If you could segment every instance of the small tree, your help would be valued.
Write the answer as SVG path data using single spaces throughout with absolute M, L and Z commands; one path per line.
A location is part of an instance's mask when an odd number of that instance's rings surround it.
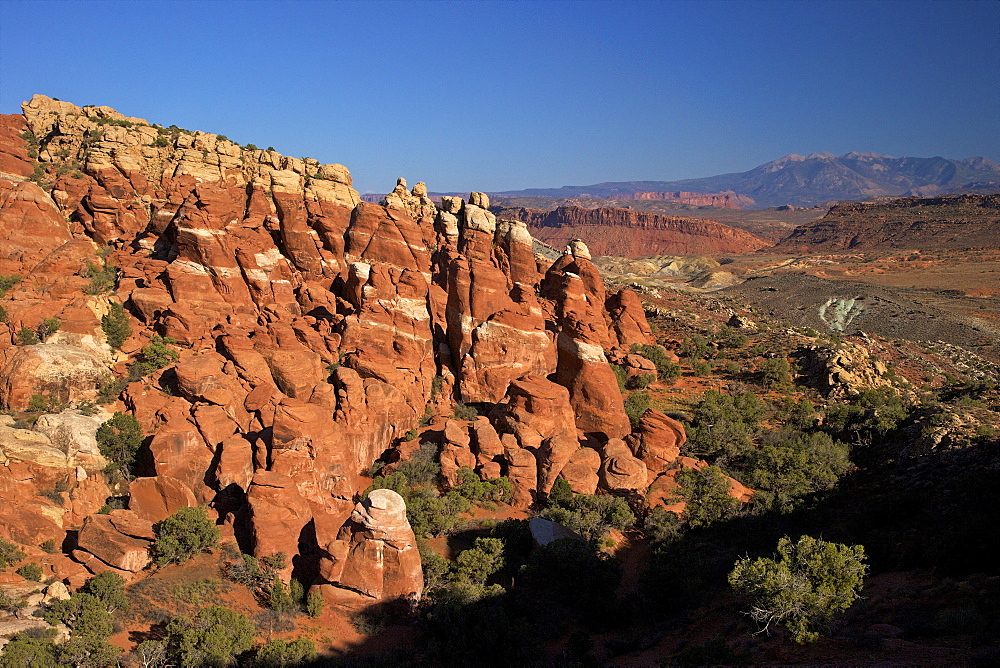
M 131 335 L 132 331 L 125 310 L 121 304 L 113 303 L 109 312 L 102 317 L 101 322 L 102 328 L 107 338 L 109 345 L 118 350 L 126 339 Z
M 0 668 L 56 668 L 60 666 L 56 657 L 56 647 L 53 640 L 56 633 L 56 629 L 49 629 L 38 637 L 32 633 L 22 631 L 12 636 L 9 642 L 4 645 L 2 654 L 0 654 Z
M 27 327 L 22 327 L 19 331 L 15 338 L 15 345 L 22 346 L 35 345 L 41 342 L 40 341 L 36 333 Z
M 25 553 L 19 549 L 17 545 L 0 538 L 0 570 L 5 568 L 18 562 L 25 557 Z
M 157 565 L 185 561 L 198 553 L 209 549 L 218 543 L 220 532 L 208 517 L 206 507 L 180 507 L 176 513 L 156 524 L 154 528 L 157 538 L 151 548 L 154 561 Z
M 276 612 L 284 614 L 293 612 L 297 607 L 297 603 L 290 594 L 289 589 L 279 577 L 275 577 L 272 583 L 267 599 L 269 607 Z
M 175 618 L 167 625 L 167 655 L 174 665 L 189 666 L 225 666 L 233 664 L 237 656 L 252 649 L 255 635 L 254 627 L 251 621 L 244 615 L 221 606 L 214 605 L 200 611 L 193 619 L 182 617 Z
M 108 471 L 121 471 L 126 477 L 130 477 L 137 453 L 143 439 L 142 429 L 136 418 L 131 414 L 116 412 L 111 418 L 99 427 L 96 434 L 96 438 L 101 454 L 110 461 Z
M 795 544 L 787 536 L 778 541 L 778 559 L 760 558 L 752 560 L 748 557 L 738 560 L 728 578 L 730 584 L 736 592 L 750 599 L 751 607 L 748 613 L 761 627 L 761 632 L 768 631 L 772 624 L 780 623 L 790 632 L 792 639 L 799 643 L 811 642 L 819 636 L 818 630 L 826 630 L 835 614 L 848 608 L 857 599 L 866 571 L 864 548 L 860 545 L 850 546 L 820 540 L 803 535 Z
M 318 590 L 313 590 L 306 596 L 305 605 L 305 611 L 308 617 L 312 618 L 316 618 L 320 616 L 325 605 L 324 599 Z
M 684 469 L 677 474 L 676 479 L 680 487 L 677 494 L 687 503 L 682 518 L 693 528 L 707 526 L 715 522 L 733 517 L 739 509 L 739 501 L 730 495 L 730 482 L 722 470 L 714 466 L 707 466 L 700 469 Z
M 125 591 L 125 580 L 119 575 L 111 571 L 106 571 L 90 578 L 82 590 L 98 599 L 109 612 L 117 610 L 126 610 L 129 606 L 129 601 Z

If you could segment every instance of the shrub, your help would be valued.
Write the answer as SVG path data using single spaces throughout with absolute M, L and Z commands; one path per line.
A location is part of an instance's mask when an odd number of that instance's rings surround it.
M 864 547 L 860 545 L 851 546 L 823 541 L 803 535 L 795 544 L 786 536 L 778 541 L 778 559 L 762 558 L 752 560 L 748 557 L 738 560 L 728 578 L 730 584 L 736 592 L 751 600 L 750 616 L 766 632 L 772 624 L 782 624 L 796 642 L 802 643 L 816 640 L 819 630 L 827 630 L 834 614 L 848 608 L 857 598 L 866 572 Z
M 42 574 L 42 568 L 36 563 L 32 562 L 23 565 L 17 569 L 16 573 L 27 580 L 38 582 L 41 580 Z
M 46 629 L 46 632 L 39 636 L 28 631 L 24 631 L 13 635 L 8 643 L 4 645 L 3 652 L 0 656 L 0 668 L 58 668 L 60 664 L 57 659 L 57 649 L 54 643 L 55 629 Z
M 728 519 L 736 515 L 740 506 L 739 501 L 730 495 L 730 484 L 728 478 L 722 470 L 715 466 L 707 466 L 700 469 L 684 469 L 678 473 L 676 479 L 680 487 L 677 492 L 678 496 L 686 502 L 683 518 L 691 528 L 707 526 L 717 521 Z
M 107 293 L 114 289 L 117 281 L 118 274 L 117 269 L 112 265 L 108 265 L 102 266 L 88 261 L 87 269 L 84 272 L 83 276 L 90 279 L 90 283 L 84 287 L 84 293 L 88 295 L 98 295 Z
M 397 467 L 396 472 L 404 476 L 408 484 L 416 486 L 436 486 L 440 472 L 440 465 L 437 460 L 438 459 L 439 445 L 432 443 L 424 443 L 406 460 L 400 463 Z M 393 486 L 394 491 L 400 491 Z
M 460 578 L 475 584 L 485 584 L 490 577 L 504 567 L 504 544 L 499 538 L 478 537 L 471 548 L 461 551 L 456 560 L 456 573 Z
M 609 363 L 610 366 L 615 376 L 618 386 L 620 392 L 624 393 L 627 389 L 626 384 L 627 386 L 628 375 L 624 368 L 620 365 L 613 363 Z
M 318 658 L 314 641 L 306 638 L 299 638 L 291 641 L 275 639 L 268 642 L 258 650 L 253 662 L 253 666 L 264 668 L 280 668 L 298 666 L 313 662 Z
M 513 492 L 511 484 L 507 477 L 483 481 L 470 467 L 462 466 L 456 473 L 456 484 L 451 490 L 477 505 L 489 504 L 498 502 L 507 503 L 511 501 Z
M 22 277 L 18 275 L 4 275 L 0 274 L 0 298 L 4 297 L 9 289 L 21 281 Z
M 646 388 L 657 378 L 656 374 L 651 374 L 641 373 L 629 377 L 626 382 L 627 389 L 633 390 Z
M 634 524 L 635 517 L 625 500 L 619 497 L 605 494 L 597 495 L 578 494 L 572 493 L 567 497 L 563 490 L 554 496 L 550 494 L 548 507 L 539 512 L 539 516 L 558 523 L 579 534 L 592 543 L 598 543 L 610 529 L 625 530 Z
M 650 403 L 650 396 L 648 392 L 644 390 L 640 390 L 631 393 L 624 402 L 624 408 L 633 428 L 637 428 L 640 423 L 642 415 L 649 409 Z
M 261 565 L 260 561 L 251 555 L 247 554 L 238 554 L 237 558 L 224 564 L 222 570 L 227 578 L 250 589 L 256 593 L 266 588 L 275 578 L 273 571 Z
M 143 375 L 145 375 L 174 363 L 179 359 L 179 353 L 166 345 L 177 343 L 172 337 L 162 337 L 158 335 L 153 335 L 149 344 L 141 348 L 135 365 Z
M 200 552 L 208 550 L 218 543 L 220 532 L 208 517 L 206 507 L 180 507 L 176 513 L 154 525 L 154 531 L 157 537 L 151 548 L 154 562 L 158 565 L 187 560 Z
M 657 378 L 662 381 L 666 381 L 679 377 L 682 373 L 679 365 L 670 361 L 663 349 L 659 346 L 642 344 L 633 344 L 631 348 L 632 352 L 639 354 L 655 364 L 657 371 Z
M 93 596 L 110 612 L 117 610 L 125 610 L 129 608 L 129 601 L 125 589 L 125 581 L 119 574 L 109 571 L 105 571 L 89 579 L 81 590 Z
M 56 317 L 48 317 L 39 325 L 37 335 L 43 341 L 60 329 L 62 323 L 60 319 Z
M 738 349 L 746 347 L 749 342 L 749 338 L 744 334 L 724 324 L 716 333 L 717 341 L 722 347 L 730 349 Z
M 460 420 L 474 420 L 479 414 L 475 407 L 467 405 L 459 401 L 455 406 L 453 411 L 452 418 Z
M 28 412 L 44 412 L 48 407 L 49 402 L 45 396 L 41 394 L 34 394 L 30 397 L 27 409 Z
M 750 446 L 751 440 L 759 431 L 759 422 L 764 414 L 764 405 L 753 393 L 743 392 L 733 395 L 725 395 L 714 390 L 708 390 L 695 408 L 688 434 L 689 439 L 683 449 L 683 454 L 697 458 L 706 458 L 720 462 L 739 459 Z
M 771 358 L 763 360 L 759 368 L 761 383 L 766 387 L 772 389 L 785 389 L 791 387 L 791 366 L 785 358 L 780 357 L 778 358 Z
M 0 304 L 0 323 L 8 323 L 9 319 L 9 316 L 5 308 Z
M 109 462 L 107 472 L 119 471 L 128 478 L 131 476 L 136 457 L 143 440 L 143 433 L 140 425 L 135 417 L 131 414 L 116 412 L 112 417 L 100 426 L 96 433 L 96 438 L 101 453 Z
M 7 612 L 13 614 L 22 608 L 26 607 L 26 603 L 21 599 L 13 597 L 4 591 L 0 590 L 0 611 Z
M 48 539 L 43 542 L 39 546 L 42 551 L 52 555 L 60 550 L 53 539 Z
M 280 578 L 275 577 L 269 590 L 267 599 L 268 607 L 278 613 L 285 614 L 293 612 L 298 607 L 296 602 L 292 597 L 288 588 Z
M 806 433 L 784 430 L 766 434 L 760 447 L 748 451 L 743 466 L 746 472 L 746 484 L 760 491 L 767 491 L 772 494 L 771 505 L 776 509 L 785 510 L 790 508 L 795 500 L 812 492 L 827 490 L 833 487 L 839 478 L 851 468 L 848 446 L 821 432 Z
M 643 527 L 647 536 L 655 543 L 664 543 L 672 541 L 681 536 L 683 528 L 683 522 L 677 514 L 660 507 L 654 507 L 644 519 Z
M 41 343 L 36 333 L 27 327 L 22 327 L 19 331 L 15 338 L 15 345 L 22 346 L 35 345 Z
M 255 635 L 253 623 L 245 615 L 218 605 L 214 605 L 200 611 L 193 619 L 182 617 L 174 618 L 167 626 L 167 655 L 176 665 L 191 666 L 225 666 L 234 664 L 236 657 L 252 648 Z
M 714 355 L 714 351 L 708 339 L 701 334 L 696 334 L 689 338 L 685 338 L 678 350 L 681 356 L 696 359 L 706 359 L 710 358 Z
M 130 336 L 132 332 L 125 309 L 121 304 L 113 303 L 108 313 L 101 317 L 101 325 L 109 344 L 112 348 L 119 349 L 126 339 Z
M 864 389 L 849 403 L 835 403 L 828 407 L 826 421 L 828 428 L 835 432 L 871 438 L 875 435 L 883 435 L 897 427 L 909 414 L 909 410 L 901 397 L 890 387 L 880 389 Z
M 167 666 L 167 643 L 162 640 L 145 640 L 137 645 L 128 656 L 133 660 L 133 664 L 145 668 L 162 668 Z
M 712 370 L 712 364 L 708 361 L 693 359 L 691 363 L 692 367 L 692 371 L 695 376 L 703 377 L 711 374 Z

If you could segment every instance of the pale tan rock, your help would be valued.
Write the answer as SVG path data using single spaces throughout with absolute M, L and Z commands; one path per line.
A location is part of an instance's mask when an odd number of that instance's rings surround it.
M 108 462 L 100 453 L 96 437 L 97 429 L 111 416 L 103 412 L 93 416 L 87 416 L 71 409 L 58 414 L 48 414 L 40 416 L 34 426 L 34 431 L 47 435 L 53 446 L 63 451 L 74 465 L 82 467 L 85 472 L 103 470 Z
M 23 429 L 17 429 L 6 426 L 0 426 L 0 453 L 3 459 L 34 463 L 43 466 L 63 469 L 70 468 L 70 460 L 64 451 L 53 446 L 48 437 L 41 433 Z
M 76 403 L 97 400 L 100 385 L 110 377 L 110 372 L 100 359 L 86 350 L 74 346 L 41 344 L 28 346 L 18 346 L 4 350 L 0 370 L 0 404 L 15 410 L 25 410 L 32 395 L 38 394 L 66 403 Z

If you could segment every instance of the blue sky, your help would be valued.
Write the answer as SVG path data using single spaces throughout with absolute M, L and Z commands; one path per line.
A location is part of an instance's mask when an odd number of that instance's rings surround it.
M 1000 162 L 1000 3 L 991 1 L 731 2 L 132 2 L 0 0 L 0 113 L 18 113 L 20 103 L 38 92 L 79 104 L 104 104 L 156 123 L 225 134 L 233 140 L 349 166 L 359 191 L 386 192 L 400 175 L 438 191 L 499 190 L 633 180 L 671 180 L 742 171 L 789 153 L 870 151 L 895 155 L 962 157 L 980 154 Z

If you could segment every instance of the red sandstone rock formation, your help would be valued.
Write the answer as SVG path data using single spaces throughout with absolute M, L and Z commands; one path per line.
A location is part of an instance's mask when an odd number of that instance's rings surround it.
M 102 382 L 125 378 L 154 334 L 169 336 L 178 361 L 130 381 L 108 410 L 133 413 L 149 438 L 150 459 L 129 486 L 128 516 L 93 516 L 112 491 L 98 472 L 104 466 L 93 445 L 63 443 L 59 416 L 44 417 L 35 431 L 13 429 L 0 448 L 8 476 L 0 479 L 0 535 L 35 544 L 82 526 L 75 558 L 91 572 L 114 569 L 129 578 L 143 566 L 148 527 L 186 505 L 208 504 L 220 523 L 242 532 L 257 556 L 328 549 L 322 590 L 356 591 L 366 600 L 419 595 L 419 559 L 394 503 L 359 507 L 348 527 L 356 495 L 368 485 L 359 474 L 433 412 L 447 413 L 456 399 L 480 405 L 491 419 L 438 421 L 443 475 L 453 482 L 458 468 L 469 465 L 484 479 L 509 476 L 518 508 L 531 506 L 562 474 L 578 492 L 596 491 L 602 454 L 579 443 L 583 433 L 615 439 L 628 435 L 629 425 L 606 353 L 651 340 L 640 300 L 628 290 L 609 297 L 584 245 L 578 244 L 548 272 L 544 285 L 526 224 L 495 219 L 484 194 L 444 199 L 439 210 L 419 182 L 409 191 L 402 180 L 382 204 L 361 203 L 346 168 L 242 147 L 213 134 L 155 127 L 105 107 L 80 107 L 38 96 L 23 106 L 23 116 L 0 116 L 0 273 L 24 279 L 0 298 L 9 320 L 0 324 L 0 405 L 20 410 L 35 393 L 75 405 L 94 399 Z M 124 304 L 133 333 L 116 351 L 110 347 L 100 321 L 113 304 Z M 37 346 L 12 346 L 22 326 L 34 330 L 49 316 L 61 319 L 61 330 Z M 621 476 L 632 460 L 613 448 L 603 476 Z M 66 480 L 62 509 L 37 493 Z M 65 578 L 79 585 L 82 571 L 64 567 Z M 97 273 L 114 285 L 95 284 Z
M 414 603 L 419 600 L 423 587 L 423 576 L 415 537 L 407 519 L 405 502 L 397 493 L 386 489 L 371 491 L 366 499 L 358 503 L 350 519 L 331 541 L 318 536 L 323 548 L 320 566 L 320 582 L 315 586 L 329 603 L 360 608 L 378 601 L 392 601 L 401 599 Z

